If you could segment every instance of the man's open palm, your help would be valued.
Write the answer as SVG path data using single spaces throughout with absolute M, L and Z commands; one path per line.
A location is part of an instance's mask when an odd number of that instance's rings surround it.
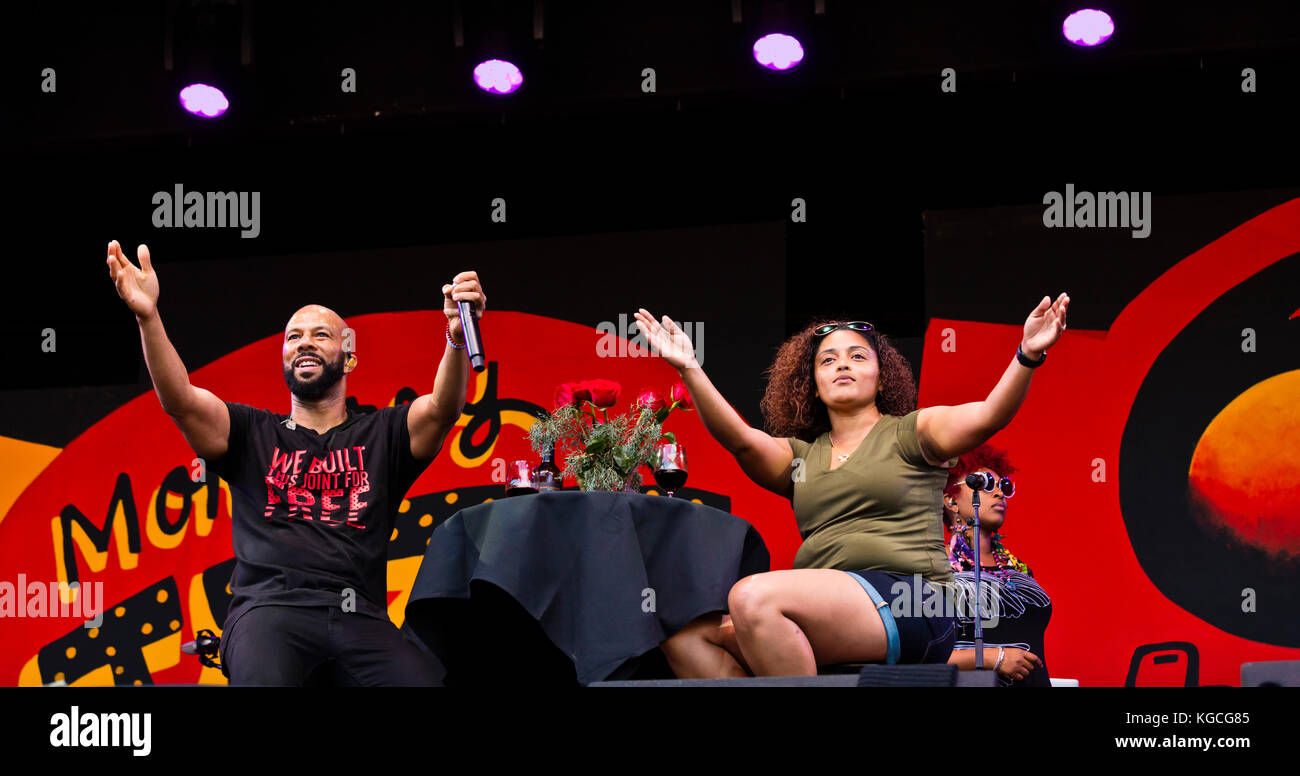
M 120 244 L 115 240 L 109 243 L 107 261 L 111 278 L 114 282 L 118 293 L 131 311 L 139 317 L 145 317 L 155 312 L 159 293 L 159 287 L 156 274 L 153 269 L 148 248 L 143 244 L 138 246 L 137 254 L 141 267 L 136 267 L 122 252 Z

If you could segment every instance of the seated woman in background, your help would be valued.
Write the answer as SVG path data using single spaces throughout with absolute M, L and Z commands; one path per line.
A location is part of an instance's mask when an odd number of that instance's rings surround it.
M 985 444 L 962 456 L 949 473 L 944 496 L 944 524 L 950 530 L 949 557 L 957 587 L 959 633 L 949 661 L 964 670 L 975 669 L 973 611 L 974 570 L 972 490 L 965 483 L 966 474 L 990 473 L 1000 486 L 990 493 L 981 493 L 980 517 L 981 597 L 981 620 L 987 624 L 995 620 L 989 606 L 996 606 L 996 626 L 984 625 L 984 669 L 996 669 L 1002 686 L 1051 686 L 1044 654 L 1044 634 L 1052 613 L 1051 600 L 1035 580 L 1029 567 L 1009 552 L 1002 543 L 1001 528 L 1005 525 L 1008 501 L 1015 486 L 1008 476 L 1016 471 L 1004 452 Z
M 938 509 L 952 459 L 979 446 L 1011 421 L 1027 393 L 1032 373 L 1064 330 L 1068 296 L 1062 293 L 1054 303 L 1046 296 L 1027 319 L 1020 347 L 985 400 L 916 410 L 916 388 L 908 362 L 867 321 L 826 322 L 805 328 L 782 345 L 771 368 L 762 407 L 769 432 L 751 428 L 702 373 L 688 336 L 666 316 L 660 323 L 644 308 L 635 317 L 650 346 L 679 371 L 705 427 L 756 484 L 791 501 L 803 542 L 791 568 L 744 577 L 729 591 L 729 616 L 718 612 L 701 615 L 660 645 L 674 672 L 681 678 L 759 675 L 816 675 L 818 665 L 852 662 L 947 663 L 956 634 L 956 621 L 925 606 L 919 616 L 894 616 L 886 596 L 928 599 L 952 580 Z M 914 574 L 923 578 L 924 591 L 910 591 Z

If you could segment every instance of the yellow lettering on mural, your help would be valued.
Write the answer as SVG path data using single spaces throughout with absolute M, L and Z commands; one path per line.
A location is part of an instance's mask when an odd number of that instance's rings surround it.
M 461 454 L 459 447 L 459 435 L 464 432 L 466 426 L 472 418 L 466 415 L 462 415 L 454 428 L 454 433 L 445 444 L 448 448 L 454 462 L 462 468 L 474 468 L 483 465 L 491 459 L 497 439 L 492 443 L 483 454 L 471 459 Z M 513 425 L 526 431 L 539 419 L 527 413 L 511 410 L 505 410 L 500 413 L 502 426 Z
M 161 521 L 164 517 L 157 514 L 157 500 L 161 488 L 155 489 L 148 502 L 149 508 L 146 524 L 146 534 L 151 544 L 161 549 L 171 549 L 179 546 L 184 539 L 187 531 L 189 520 L 197 514 L 197 504 L 191 503 L 191 514 L 175 533 L 169 535 L 162 530 Z M 179 494 L 168 492 L 165 497 L 165 509 L 169 512 L 182 510 L 186 499 Z
M 149 511 L 146 523 L 146 534 L 151 544 L 161 549 L 171 549 L 180 545 L 186 536 L 189 523 L 193 521 L 196 535 L 202 537 L 209 535 L 215 520 L 208 516 L 207 496 L 209 491 L 208 487 L 204 486 L 196 490 L 191 497 L 191 508 L 185 524 L 175 533 L 170 535 L 162 530 L 161 516 L 157 515 L 157 499 L 161 487 L 153 492 L 149 501 Z M 165 497 L 165 506 L 169 514 L 180 511 L 184 507 L 185 499 L 181 494 L 168 492 Z M 221 500 L 220 496 L 224 496 L 225 512 L 218 515 L 229 518 L 231 501 L 229 486 L 225 481 L 219 479 L 219 509 Z
M 126 523 L 129 518 L 125 513 L 124 503 L 119 501 L 106 526 L 116 544 L 119 566 L 124 570 L 134 569 L 138 563 L 139 555 L 130 551 Z M 64 552 L 63 520 L 57 516 L 52 519 L 52 533 L 57 580 L 60 584 L 60 599 L 64 604 L 76 601 L 79 588 L 69 588 L 68 560 Z M 109 553 L 108 549 L 100 551 L 82 526 L 74 521 L 69 521 L 69 527 L 74 544 L 91 572 L 101 572 L 106 568 Z
M 208 510 L 206 500 L 208 490 L 204 488 L 196 492 L 193 497 L 194 510 L 193 515 L 196 536 L 203 537 L 209 535 L 215 520 L 208 517 Z M 232 498 L 228 483 L 223 479 L 218 479 L 219 491 L 219 503 L 217 513 L 219 517 L 230 519 L 232 514 Z M 224 504 L 224 511 L 220 508 Z

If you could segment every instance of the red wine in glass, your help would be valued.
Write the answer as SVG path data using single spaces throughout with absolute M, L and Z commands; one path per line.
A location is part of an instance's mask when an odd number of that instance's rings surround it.
M 666 491 L 670 498 L 686 483 L 688 474 L 685 446 L 677 443 L 660 443 L 656 449 L 654 459 L 654 477 L 657 484 Z
M 508 470 L 508 478 L 506 486 L 506 496 L 510 497 L 522 495 L 536 494 L 538 492 L 534 480 L 534 471 L 530 462 L 521 460 L 512 462 Z

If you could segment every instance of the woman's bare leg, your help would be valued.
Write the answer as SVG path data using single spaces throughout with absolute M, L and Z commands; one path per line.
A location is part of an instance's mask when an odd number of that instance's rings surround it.
M 780 676 L 815 675 L 818 665 L 848 662 L 867 662 L 883 660 L 887 651 L 887 638 L 882 621 L 870 598 L 857 581 L 844 572 L 826 569 L 802 569 L 762 573 L 741 579 L 729 593 L 729 606 L 741 653 L 755 675 Z
M 661 644 L 661 648 L 670 666 L 678 678 L 730 678 L 751 676 L 744 665 L 736 639 L 734 627 L 729 616 L 714 612 L 697 618 Z

